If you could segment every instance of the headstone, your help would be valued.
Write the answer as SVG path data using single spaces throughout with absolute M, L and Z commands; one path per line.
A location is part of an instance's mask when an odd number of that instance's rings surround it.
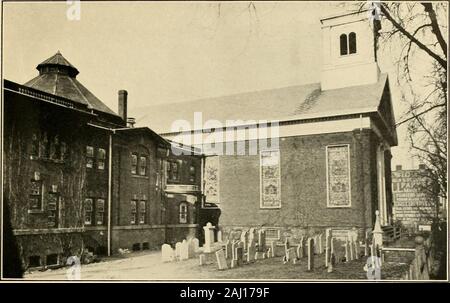
M 191 238 L 191 243 L 195 254 L 196 253 L 199 251 L 199 240 L 197 238 L 193 238 L 192 240 Z
M 251 241 L 255 243 L 256 243 L 257 239 L 257 235 L 256 230 L 255 228 L 250 228 L 249 232 L 249 236 L 248 240 L 249 242 Z
M 380 249 L 383 247 L 383 232 L 381 228 L 380 217 L 379 211 L 377 209 L 376 214 L 376 219 L 374 228 L 373 233 L 373 244 Z
M 246 245 L 248 241 L 248 230 L 243 230 L 241 234 L 240 241 L 242 242 Z
M 355 243 L 355 258 L 358 259 L 360 258 L 360 243 L 361 242 L 357 241 Z
M 175 258 L 176 260 L 180 260 L 181 258 L 181 245 L 183 245 L 179 242 L 177 242 L 175 246 Z
M 331 262 L 329 263 L 333 263 L 334 266 L 335 264 L 336 259 L 335 244 L 335 238 L 333 237 L 331 237 L 330 244 L 330 258 Z
M 195 257 L 195 248 L 193 244 L 193 238 L 191 238 L 187 241 L 188 245 L 188 258 L 192 258 Z
M 308 238 L 307 243 L 307 247 L 308 265 L 308 271 L 313 271 L 314 267 L 314 242 L 312 238 Z
M 271 252 L 271 257 L 275 257 L 276 255 L 276 245 L 275 241 L 272 241 L 271 244 L 271 248 L 270 246 Z
M 223 231 L 219 230 L 217 232 L 217 242 L 221 243 L 222 241 L 223 243 L 222 236 L 222 232 Z
M 345 259 L 347 263 L 348 261 L 349 263 L 350 259 L 349 244 L 348 239 L 346 239 L 345 242 L 344 246 L 345 248 Z
M 255 255 L 256 251 L 255 246 L 252 240 L 251 239 L 247 249 L 247 260 L 245 260 L 249 263 L 253 262 L 254 260 Z
M 225 258 L 227 259 L 231 259 L 232 257 L 232 245 L 228 239 L 225 243 L 224 248 L 225 246 Z
M 370 230 L 367 230 L 365 234 L 364 245 L 364 254 L 366 257 L 369 256 L 369 246 Z
M 351 233 L 351 232 L 348 233 L 347 244 L 348 242 L 349 259 L 346 261 L 350 260 L 350 261 L 354 260 L 354 246 L 353 237 Z
M 183 240 L 180 247 L 180 260 L 188 260 L 189 258 L 189 246 L 186 240 Z
M 265 252 L 266 250 L 266 237 L 265 230 L 260 229 L 258 233 L 258 250 L 261 252 Z
M 296 255 L 298 259 L 303 258 L 303 250 L 302 243 L 301 243 L 297 245 L 296 254 Z
M 236 257 L 236 262 L 238 266 L 241 266 L 243 262 L 244 256 L 244 251 L 243 247 L 237 246 L 239 247 L 236 247 L 235 255 Z
M 214 241 L 214 230 L 215 228 L 209 221 L 206 226 L 203 227 L 204 231 L 205 241 L 204 248 L 204 252 L 212 252 L 212 249 Z
M 218 266 L 218 269 L 221 270 L 228 269 L 228 267 L 227 262 L 225 257 L 225 253 L 223 249 L 221 249 L 216 252 L 216 254 L 215 252 Z
M 314 254 L 318 254 L 318 237 L 317 235 L 313 237 L 314 250 Z
M 231 262 L 231 268 L 233 268 L 237 267 L 237 260 L 232 259 Z
M 286 261 L 289 262 L 293 260 L 294 259 L 296 259 L 296 253 L 294 248 L 289 248 L 286 253 Z
M 331 253 L 331 229 L 327 229 L 325 235 L 325 265 L 328 269 L 328 264 L 330 261 L 331 255 L 330 251 Z
M 206 263 L 206 256 L 204 254 L 200 254 L 199 257 L 199 262 L 200 266 L 205 265 Z
M 174 260 L 174 252 L 172 248 L 169 244 L 163 244 L 161 249 L 162 257 L 162 262 L 170 262 Z
M 318 253 L 321 254 L 323 253 L 323 234 L 320 234 L 318 237 Z
M 286 238 L 284 244 L 285 256 L 287 253 L 287 251 L 290 247 L 288 238 Z
M 269 258 L 273 257 L 272 250 L 272 248 L 268 248 L 267 255 L 268 259 Z

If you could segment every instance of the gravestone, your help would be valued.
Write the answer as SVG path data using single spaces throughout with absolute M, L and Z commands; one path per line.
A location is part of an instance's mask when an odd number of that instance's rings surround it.
M 313 271 L 314 269 L 314 242 L 312 238 L 308 238 L 307 243 L 307 247 L 308 265 L 308 271 Z
M 266 234 L 264 230 L 259 230 L 258 235 L 258 251 L 263 252 L 267 251 L 266 250 Z
M 217 232 L 217 242 L 221 243 L 222 242 L 223 242 L 222 236 L 222 232 L 223 231 L 219 230 Z
M 284 252 L 286 256 L 287 252 L 287 251 L 290 247 L 288 238 L 286 238 L 284 244 Z
M 235 255 L 236 251 L 236 249 L 238 246 L 239 241 L 233 241 L 233 243 L 231 245 L 231 257 L 233 260 L 237 260 L 237 256 Z
M 199 257 L 199 262 L 200 266 L 205 265 L 206 263 L 206 256 L 204 254 L 200 254 Z
M 319 245 L 318 250 L 319 254 L 322 254 L 323 252 L 323 234 L 321 233 L 318 237 L 318 247 Z
M 177 261 L 181 259 L 181 245 L 183 245 L 179 242 L 177 242 L 175 246 L 175 258 Z
M 297 245 L 296 254 L 296 255 L 298 259 L 303 258 L 303 250 L 302 243 L 301 243 Z
M 240 241 L 244 243 L 245 245 L 246 246 L 248 242 L 248 230 L 243 230 L 241 234 Z
M 370 252 L 369 245 L 369 240 L 371 231 L 369 230 L 368 229 L 365 233 L 364 246 L 364 254 L 365 256 L 369 256 L 369 250 Z
M 243 247 L 239 246 L 237 247 L 236 248 L 235 254 L 236 258 L 236 262 L 237 266 L 241 266 L 243 264 L 244 256 L 244 251 Z
M 247 262 L 250 263 L 254 261 L 255 253 L 256 253 L 256 249 L 253 241 L 251 239 L 247 249 Z
M 191 240 L 191 244 L 193 248 L 194 253 L 197 253 L 199 250 L 199 240 L 196 238 L 192 238 Z
M 314 254 L 318 254 L 318 237 L 317 235 L 313 237 L 314 250 Z
M 345 258 L 346 262 L 349 262 L 350 261 L 350 257 L 349 246 L 348 238 L 346 238 L 344 246 L 345 248 Z
M 330 262 L 331 255 L 330 251 L 331 253 L 331 229 L 326 229 L 325 236 L 325 266 L 328 267 L 328 263 Z
M 354 247 L 353 236 L 351 232 L 350 233 L 349 231 L 347 240 L 349 247 L 349 259 L 350 261 L 354 260 Z
M 273 257 L 272 250 L 272 248 L 268 248 L 267 253 L 267 257 L 269 258 Z
M 252 227 L 253 228 L 250 228 L 249 232 L 249 236 L 248 240 L 249 242 L 252 241 L 255 243 L 256 243 L 257 237 L 256 229 Z
M 180 259 L 183 260 L 188 260 L 189 258 L 189 246 L 186 240 L 183 240 L 180 247 Z
M 204 248 L 204 252 L 212 252 L 214 240 L 214 230 L 215 228 L 209 221 L 206 226 L 203 227 L 204 231 L 205 241 Z
M 289 248 L 286 253 L 286 261 L 289 262 L 295 259 L 296 259 L 296 253 L 294 248 Z
M 335 242 L 335 238 L 333 237 L 331 237 L 330 244 L 330 259 L 332 264 L 335 265 L 335 262 L 337 258 L 336 259 Z
M 221 249 L 216 252 L 216 254 L 215 252 L 218 266 L 218 269 L 221 270 L 228 269 L 228 267 L 227 262 L 225 257 L 225 253 L 223 249 Z
M 270 246 L 271 252 L 271 257 L 276 257 L 276 245 L 275 241 L 272 241 L 271 244 L 271 248 Z
M 162 262 L 170 262 L 174 260 L 174 251 L 170 245 L 168 244 L 163 244 L 161 249 L 162 257 Z
M 231 259 L 232 257 L 232 245 L 228 239 L 225 243 L 224 248 L 225 246 L 225 258 L 227 259 Z
M 189 238 L 187 242 L 188 246 L 188 258 L 193 258 L 195 255 L 195 249 L 193 243 L 193 238 Z
M 355 245 L 355 258 L 358 259 L 360 258 L 360 245 L 359 241 L 356 241 L 354 247 Z

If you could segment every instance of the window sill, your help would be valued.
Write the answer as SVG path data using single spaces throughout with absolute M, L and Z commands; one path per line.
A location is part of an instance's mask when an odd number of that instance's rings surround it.
M 131 175 L 133 178 L 144 179 L 149 179 L 149 177 L 147 176 L 141 175 L 133 174 Z
M 64 164 L 65 162 L 64 160 L 60 160 L 56 159 L 46 158 L 35 156 L 30 156 L 30 160 L 40 161 L 47 162 L 55 163 L 60 164 Z
M 29 209 L 28 212 L 28 214 L 43 214 L 44 212 L 44 210 L 40 209 Z

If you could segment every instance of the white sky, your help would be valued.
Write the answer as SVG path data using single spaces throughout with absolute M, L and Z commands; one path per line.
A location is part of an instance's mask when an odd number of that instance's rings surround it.
M 81 20 L 72 22 L 66 18 L 67 3 L 9 3 L 3 3 L 3 69 L 5 78 L 22 84 L 37 75 L 36 66 L 59 50 L 67 60 L 79 69 L 80 73 L 76 78 L 112 109 L 117 112 L 117 91 L 124 88 L 129 92 L 129 108 L 167 102 L 176 102 L 248 91 L 319 82 L 321 69 L 321 45 L 320 18 L 342 10 L 337 3 L 293 2 L 282 3 L 268 2 L 256 2 L 257 14 L 247 8 L 248 3 L 240 2 L 221 3 L 219 16 L 219 3 L 197 2 L 184 3 L 176 2 L 81 3 Z M 390 74 L 395 114 L 398 120 L 404 110 L 396 84 L 396 71 L 389 55 L 380 55 L 380 69 Z M 407 168 L 418 165 L 412 162 L 409 156 L 404 127 L 399 128 L 400 147 L 393 148 L 393 166 L 400 164 Z

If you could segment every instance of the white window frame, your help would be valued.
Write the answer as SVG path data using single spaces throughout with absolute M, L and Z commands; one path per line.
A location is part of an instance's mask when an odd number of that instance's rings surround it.
M 281 209 L 282 204 L 281 191 L 281 153 L 280 149 L 264 149 L 259 151 L 259 172 L 260 186 L 259 190 L 260 202 L 260 209 Z M 263 196 L 262 191 L 263 187 L 262 168 L 262 154 L 265 152 L 278 152 L 278 156 L 279 174 L 278 178 L 280 189 L 279 187 L 280 202 L 278 206 L 263 206 Z
M 326 178 L 327 200 L 327 208 L 351 208 L 352 206 L 352 201 L 351 197 L 352 193 L 351 186 L 351 155 L 350 144 L 346 143 L 342 144 L 339 144 L 327 145 L 325 150 L 326 156 Z M 348 151 L 347 162 L 348 160 L 348 171 L 349 187 L 348 192 L 349 190 L 349 204 L 347 205 L 330 205 L 329 188 L 329 171 L 328 166 L 329 168 L 328 149 L 331 147 L 344 147 L 342 146 L 346 146 Z
M 188 203 L 186 202 L 181 202 L 179 205 L 179 223 L 182 224 L 187 224 L 188 222 Z M 185 211 L 183 212 L 182 213 L 182 208 L 185 208 Z

